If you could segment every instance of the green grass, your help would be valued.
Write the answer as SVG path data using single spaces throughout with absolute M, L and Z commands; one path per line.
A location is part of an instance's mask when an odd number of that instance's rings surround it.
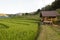
M 0 22 L 0 40 L 35 40 L 35 39 L 37 32 L 38 28 L 38 24 L 37 24 L 39 21 L 39 17 L 37 16 L 22 16 L 20 17 L 5 18 L 3 20 L 1 17 Z
M 53 28 L 51 29 L 55 30 L 60 36 L 60 26 L 51 27 Z
M 60 14 L 60 9 L 55 10 Z
M 60 32 L 60 30 L 54 27 L 54 26 L 50 26 L 50 25 L 43 25 L 41 26 L 41 31 L 39 37 L 38 37 L 38 40 L 60 40 L 60 35 L 59 34 L 60 34 L 59 32 Z M 59 31 L 58 30 L 59 30 Z M 59 33 L 59 34 L 58 33 Z

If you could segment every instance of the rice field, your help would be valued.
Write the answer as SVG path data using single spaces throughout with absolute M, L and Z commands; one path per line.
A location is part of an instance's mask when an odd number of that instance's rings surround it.
M 37 22 L 38 24 L 38 18 L 34 16 L 25 16 L 21 17 L 17 17 L 7 18 L 1 18 L 0 21 L 0 40 L 35 40 L 36 35 L 37 35 L 38 26 Z

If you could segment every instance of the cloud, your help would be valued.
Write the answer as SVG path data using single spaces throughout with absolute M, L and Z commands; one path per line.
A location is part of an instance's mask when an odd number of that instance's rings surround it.
M 9 14 L 21 12 L 30 12 L 35 11 L 40 8 L 40 9 L 45 6 L 52 3 L 54 0 L 0 0 L 0 13 L 9 13 Z

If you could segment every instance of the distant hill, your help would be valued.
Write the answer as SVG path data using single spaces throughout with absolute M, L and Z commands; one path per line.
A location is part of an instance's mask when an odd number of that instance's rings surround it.
M 0 13 L 0 18 L 8 17 L 8 15 L 6 14 Z

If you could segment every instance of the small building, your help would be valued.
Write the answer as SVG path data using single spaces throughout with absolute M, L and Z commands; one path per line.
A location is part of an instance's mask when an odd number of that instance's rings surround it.
M 58 19 L 59 21 L 58 16 L 60 16 L 60 14 L 55 11 L 42 11 L 40 15 L 41 19 L 42 22 L 45 23 L 53 23 L 53 21 L 58 21 Z

